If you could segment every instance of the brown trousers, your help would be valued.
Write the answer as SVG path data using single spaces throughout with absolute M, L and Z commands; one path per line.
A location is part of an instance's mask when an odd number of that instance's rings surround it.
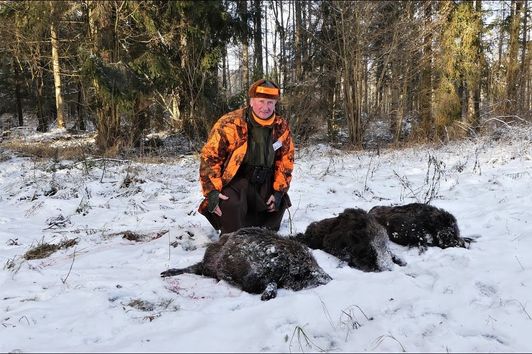
M 222 189 L 221 193 L 228 197 L 228 201 L 220 199 L 219 204 L 222 213 L 221 217 L 206 210 L 203 214 L 215 229 L 221 230 L 221 234 L 232 232 L 244 227 L 255 226 L 264 227 L 278 232 L 285 210 L 292 205 L 287 194 L 283 196 L 279 210 L 272 212 L 268 212 L 266 202 L 269 197 L 273 194 L 272 182 L 271 178 L 262 185 L 251 184 L 247 178 L 237 175 L 233 179 L 229 184 Z

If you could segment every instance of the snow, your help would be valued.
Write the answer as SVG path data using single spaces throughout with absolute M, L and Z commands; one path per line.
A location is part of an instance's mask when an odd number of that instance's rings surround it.
M 509 129 L 497 138 L 490 136 L 439 146 L 420 146 L 396 150 L 342 151 L 322 145 L 298 148 L 290 194 L 293 205 L 283 219 L 280 235 L 303 232 L 309 223 L 339 214 L 346 208 L 401 204 L 431 199 L 431 204 L 448 210 L 456 216 L 462 235 L 476 239 L 469 249 L 457 248 L 420 250 L 391 244 L 392 251 L 408 263 L 403 267 L 392 265 L 390 271 L 369 274 L 341 264 L 336 258 L 320 250 L 311 251 L 320 265 L 333 279 L 328 284 L 299 291 L 279 289 L 277 298 L 265 302 L 223 281 L 188 274 L 162 279 L 158 274 L 170 267 L 185 267 L 201 260 L 206 245 L 219 236 L 196 210 L 201 198 L 198 180 L 198 156 L 185 155 L 160 164 L 139 163 L 125 160 L 89 159 L 82 161 L 56 161 L 17 156 L 8 151 L 0 151 L 0 259 L 3 267 L 0 273 L 0 352 L 319 352 L 532 352 L 532 229 L 532 153 L 531 128 Z M 24 260 L 24 253 L 42 243 L 56 244 L 76 238 L 76 246 L 60 249 L 44 259 Z M 139 234 L 138 241 L 122 238 L 125 232 Z

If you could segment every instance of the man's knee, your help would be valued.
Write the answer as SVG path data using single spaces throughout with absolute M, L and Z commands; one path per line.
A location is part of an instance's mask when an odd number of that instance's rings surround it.
M 247 206 L 245 202 L 243 202 L 237 198 L 228 198 L 230 199 L 221 201 L 219 205 L 222 212 L 222 215 L 230 215 L 230 217 L 236 217 L 245 214 L 247 211 Z

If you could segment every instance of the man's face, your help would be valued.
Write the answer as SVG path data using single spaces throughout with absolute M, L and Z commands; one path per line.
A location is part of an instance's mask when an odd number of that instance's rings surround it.
M 250 98 L 250 105 L 252 108 L 255 115 L 262 119 L 267 119 L 273 114 L 277 100 L 273 99 L 261 98 Z

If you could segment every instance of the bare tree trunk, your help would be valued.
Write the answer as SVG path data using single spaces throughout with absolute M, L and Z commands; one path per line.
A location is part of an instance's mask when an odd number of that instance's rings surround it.
M 295 58 L 294 62 L 295 64 L 295 68 L 296 80 L 299 81 L 302 79 L 302 75 L 303 71 L 302 68 L 302 2 L 298 1 L 295 1 L 295 15 L 294 13 L 295 21 L 294 44 L 294 52 Z
M 472 89 L 472 112 L 469 122 L 470 127 L 474 133 L 478 132 L 480 128 L 480 112 L 481 90 L 481 85 L 480 74 L 475 83 L 473 83 L 474 87 Z M 482 57 L 482 25 L 478 27 L 478 31 L 476 35 L 476 42 L 475 40 L 477 62 L 480 67 L 479 73 L 483 73 L 484 69 Z M 475 12 L 477 16 L 479 16 L 481 22 L 482 10 L 482 0 L 476 0 L 475 5 Z
M 524 112 L 528 110 L 526 103 L 527 93 L 526 95 L 527 87 L 527 82 L 528 72 L 530 68 L 527 62 L 527 47 L 528 35 L 529 31 L 527 27 L 528 25 L 528 1 L 524 0 L 523 3 L 523 26 L 522 24 L 523 32 L 521 44 L 521 50 L 519 83 L 520 90 L 519 93 L 519 102 L 520 110 Z
M 32 61 L 31 66 L 33 83 L 35 91 L 36 100 L 37 108 L 37 118 L 38 122 L 37 131 L 42 132 L 48 132 L 48 119 L 44 111 L 44 72 L 42 60 L 41 48 L 41 44 L 37 43 L 32 54 Z
M 467 123 L 469 119 L 468 115 L 469 113 L 469 89 L 470 89 L 468 84 L 466 80 L 465 79 L 461 77 L 460 82 L 458 88 L 458 92 L 460 100 L 461 112 L 461 118 L 462 122 Z
M 78 90 L 76 106 L 77 120 L 77 128 L 82 131 L 85 131 L 86 129 L 84 109 L 85 102 L 84 98 L 84 94 L 83 87 L 81 83 L 82 82 L 78 82 Z
M 240 17 L 241 21 L 245 21 L 246 24 L 242 40 L 242 58 L 241 62 L 242 80 L 241 84 L 242 90 L 246 90 L 250 86 L 249 73 L 249 39 L 247 27 L 248 25 L 247 18 L 248 20 L 248 15 L 247 0 L 239 0 L 237 3 L 237 11 Z
M 532 77 L 531 73 L 532 63 L 532 41 L 529 39 L 527 39 L 526 52 L 525 58 L 523 63 L 524 69 L 523 77 L 525 77 L 524 92 L 524 111 L 529 112 L 528 119 L 531 120 L 532 118 L 530 112 L 532 112 Z
M 255 80 L 262 78 L 264 74 L 263 67 L 262 42 L 262 13 L 261 0 L 254 0 L 254 14 L 253 12 L 254 24 L 254 71 L 253 76 Z
M 282 44 L 284 36 L 284 31 L 282 21 L 282 0 L 276 0 L 272 8 L 274 14 L 275 24 L 275 30 L 273 48 L 273 52 L 276 59 L 274 62 L 274 66 L 273 70 L 275 74 L 275 81 L 282 86 L 281 77 L 281 73 L 283 69 L 283 46 Z M 279 44 L 279 47 L 276 45 Z
M 322 76 L 323 78 L 323 93 L 325 109 L 325 114 L 327 126 L 327 133 L 328 141 L 335 144 L 337 140 L 338 127 L 336 123 L 335 109 L 337 104 L 338 99 L 337 90 L 336 91 L 338 72 L 337 67 L 339 66 L 338 57 L 333 53 L 333 49 L 331 45 L 333 38 L 337 38 L 337 32 L 338 28 L 335 25 L 335 19 L 336 12 L 334 12 L 332 4 L 330 0 L 326 0 L 320 4 L 323 23 L 321 33 L 324 45 L 322 50 L 327 54 L 324 59 Z
M 335 110 L 337 103 L 336 80 L 336 76 L 331 73 L 328 77 L 328 81 L 326 86 L 325 99 L 328 104 L 327 115 L 327 129 L 328 141 L 334 143 L 337 141 L 338 128 L 336 123 Z
M 116 12 L 115 3 L 111 1 L 99 2 L 101 1 L 89 1 L 89 16 L 90 32 L 93 37 L 93 50 L 102 60 L 106 65 L 115 62 L 116 58 L 116 38 L 115 27 L 112 19 Z M 96 109 L 97 121 L 97 131 L 96 144 L 101 151 L 106 151 L 115 146 L 118 142 L 120 135 L 120 116 L 118 113 L 117 104 L 114 100 L 112 92 L 110 98 L 106 98 L 96 79 L 93 82 L 97 97 Z
M 280 65 L 282 87 L 283 86 L 287 85 L 288 73 L 287 57 L 286 50 L 286 45 L 287 33 L 284 22 L 284 17 L 283 0 L 279 0 L 278 5 L 279 3 L 280 23 L 280 44 L 281 58 Z
M 506 7 L 503 6 L 501 16 L 502 17 L 498 20 L 502 23 L 501 24 L 499 27 L 499 33 L 497 51 L 498 56 L 497 57 L 498 59 L 497 61 L 501 66 L 502 62 L 504 38 L 504 32 L 502 22 L 503 22 L 506 17 Z
M 432 20 L 432 4 L 430 1 L 425 5 L 424 20 L 425 26 L 423 40 L 423 52 L 422 61 L 421 78 L 420 101 L 420 110 L 422 130 L 426 138 L 430 138 L 430 133 L 433 127 L 432 106 L 432 78 L 433 74 L 432 65 L 432 42 L 433 40 L 431 24 Z
M 222 53 L 222 87 L 224 91 L 227 91 L 227 86 L 228 88 L 227 81 L 227 77 L 228 79 L 227 72 L 227 47 L 224 45 Z
M 223 45 L 222 60 L 222 86 L 224 93 L 225 99 L 227 99 L 229 95 L 230 89 L 229 91 L 229 86 L 228 82 L 229 78 L 229 69 L 227 59 L 227 45 Z
M 173 90 L 172 91 L 170 97 L 170 103 L 166 104 L 168 112 L 169 111 L 170 112 L 172 124 L 172 128 L 176 131 L 180 131 L 182 128 L 181 110 L 180 107 L 181 98 L 179 93 Z
M 14 58 L 13 61 L 14 74 L 15 86 L 15 95 L 16 111 L 16 115 L 18 126 L 23 126 L 24 122 L 23 117 L 22 106 L 22 102 L 20 90 L 21 86 L 21 77 L 20 70 L 18 64 L 18 63 Z
M 401 83 L 397 84 L 401 87 L 397 87 L 397 97 L 395 99 L 397 103 L 396 106 L 396 113 L 395 115 L 396 125 L 394 133 L 396 144 L 401 138 L 402 134 L 403 122 L 405 118 L 405 112 L 408 108 L 409 86 L 409 76 L 410 66 L 405 65 L 403 66 L 397 66 L 397 70 L 406 70 L 404 77 Z
M 279 75 L 279 57 L 278 52 L 279 32 L 278 19 L 276 9 L 276 5 L 272 5 L 272 10 L 274 15 L 275 25 L 273 31 L 272 56 L 273 63 L 272 64 L 272 77 L 276 82 L 280 84 Z
M 128 136 L 130 140 L 130 144 L 137 146 L 143 146 L 143 133 L 148 129 L 150 124 L 149 113 L 149 108 L 151 104 L 151 100 L 146 97 L 140 94 L 135 100 L 133 109 L 135 116 L 133 129 Z
M 43 69 L 39 66 L 36 70 L 34 82 L 35 84 L 35 92 L 37 99 L 37 114 L 38 124 L 37 131 L 42 132 L 48 132 L 48 120 L 45 114 L 44 109 L 44 94 L 43 90 L 44 88 L 43 73 Z
M 521 9 L 522 2 L 519 0 L 512 0 L 512 8 L 510 30 L 510 35 L 508 47 L 507 66 L 506 89 L 505 112 L 509 113 L 514 110 L 517 105 L 518 79 L 519 62 L 518 64 L 519 37 L 519 33 Z
M 179 32 L 179 43 L 180 61 L 180 65 L 182 70 L 188 67 L 188 61 L 190 57 L 188 47 L 188 40 L 187 33 L 184 29 Z M 189 25 L 186 18 L 185 14 L 181 10 L 180 17 L 180 23 L 179 27 L 183 29 L 187 28 Z
M 302 63 L 302 77 L 304 80 L 306 76 L 307 78 L 307 73 L 311 70 L 310 65 L 311 60 L 309 59 L 310 53 L 310 44 L 308 40 L 309 36 L 310 28 L 310 17 L 309 13 L 312 5 L 310 1 L 306 2 L 303 2 L 302 10 L 301 41 Z
M 14 51 L 12 60 L 14 73 L 15 85 L 15 93 L 16 111 L 15 116 L 18 126 L 23 126 L 24 122 L 23 118 L 21 93 L 22 79 L 20 69 L 20 50 L 21 38 L 19 26 L 17 24 L 17 20 L 18 16 L 15 14 L 15 22 L 14 31 L 15 35 L 14 42 Z
M 289 30 L 295 28 L 295 23 L 293 14 L 294 10 L 294 2 L 288 0 L 287 9 L 288 9 L 287 14 L 286 22 L 287 34 L 286 36 L 287 42 L 285 45 L 286 54 L 285 58 L 285 62 L 284 81 L 286 85 L 295 81 L 295 69 L 293 61 L 288 59 L 294 57 L 294 50 L 293 46 L 294 40 L 294 30 Z
M 264 54 L 265 56 L 265 65 L 264 69 L 265 75 L 267 78 L 269 75 L 269 58 L 268 60 L 269 54 L 268 45 L 269 45 L 268 41 L 268 37 L 270 36 L 268 25 L 268 14 L 267 7 L 265 7 L 264 12 L 265 34 L 264 32 L 265 48 Z
M 360 28 L 358 20 L 358 10 L 355 6 L 354 10 L 351 3 L 339 3 L 339 22 L 339 34 L 341 42 L 342 77 L 342 81 L 344 101 L 344 112 L 347 122 L 350 142 L 354 145 L 359 145 L 362 143 L 361 120 L 361 98 L 363 94 L 360 83 L 362 82 L 363 74 L 361 74 L 362 65 L 361 64 L 362 58 L 360 58 Z
M 54 2 L 50 0 L 50 6 L 52 10 L 52 17 L 50 25 L 51 42 L 52 52 L 52 61 L 54 82 L 55 94 L 56 107 L 57 115 L 57 128 L 62 129 L 65 127 L 64 120 L 64 111 L 63 98 L 61 90 L 61 81 L 59 53 L 59 45 L 56 14 Z
M 392 81 L 390 89 L 391 90 L 390 105 L 391 121 L 392 131 L 395 137 L 395 142 L 398 142 L 400 138 L 403 118 L 401 106 L 401 94 L 402 82 L 406 79 L 399 80 L 399 70 L 403 69 L 397 63 L 393 63 L 392 68 L 392 76 L 397 79 Z
M 361 70 L 362 74 L 361 87 L 362 92 L 361 95 L 361 109 L 360 107 L 361 112 L 369 112 L 369 86 L 368 57 L 366 54 L 362 54 L 363 56 L 361 60 Z

